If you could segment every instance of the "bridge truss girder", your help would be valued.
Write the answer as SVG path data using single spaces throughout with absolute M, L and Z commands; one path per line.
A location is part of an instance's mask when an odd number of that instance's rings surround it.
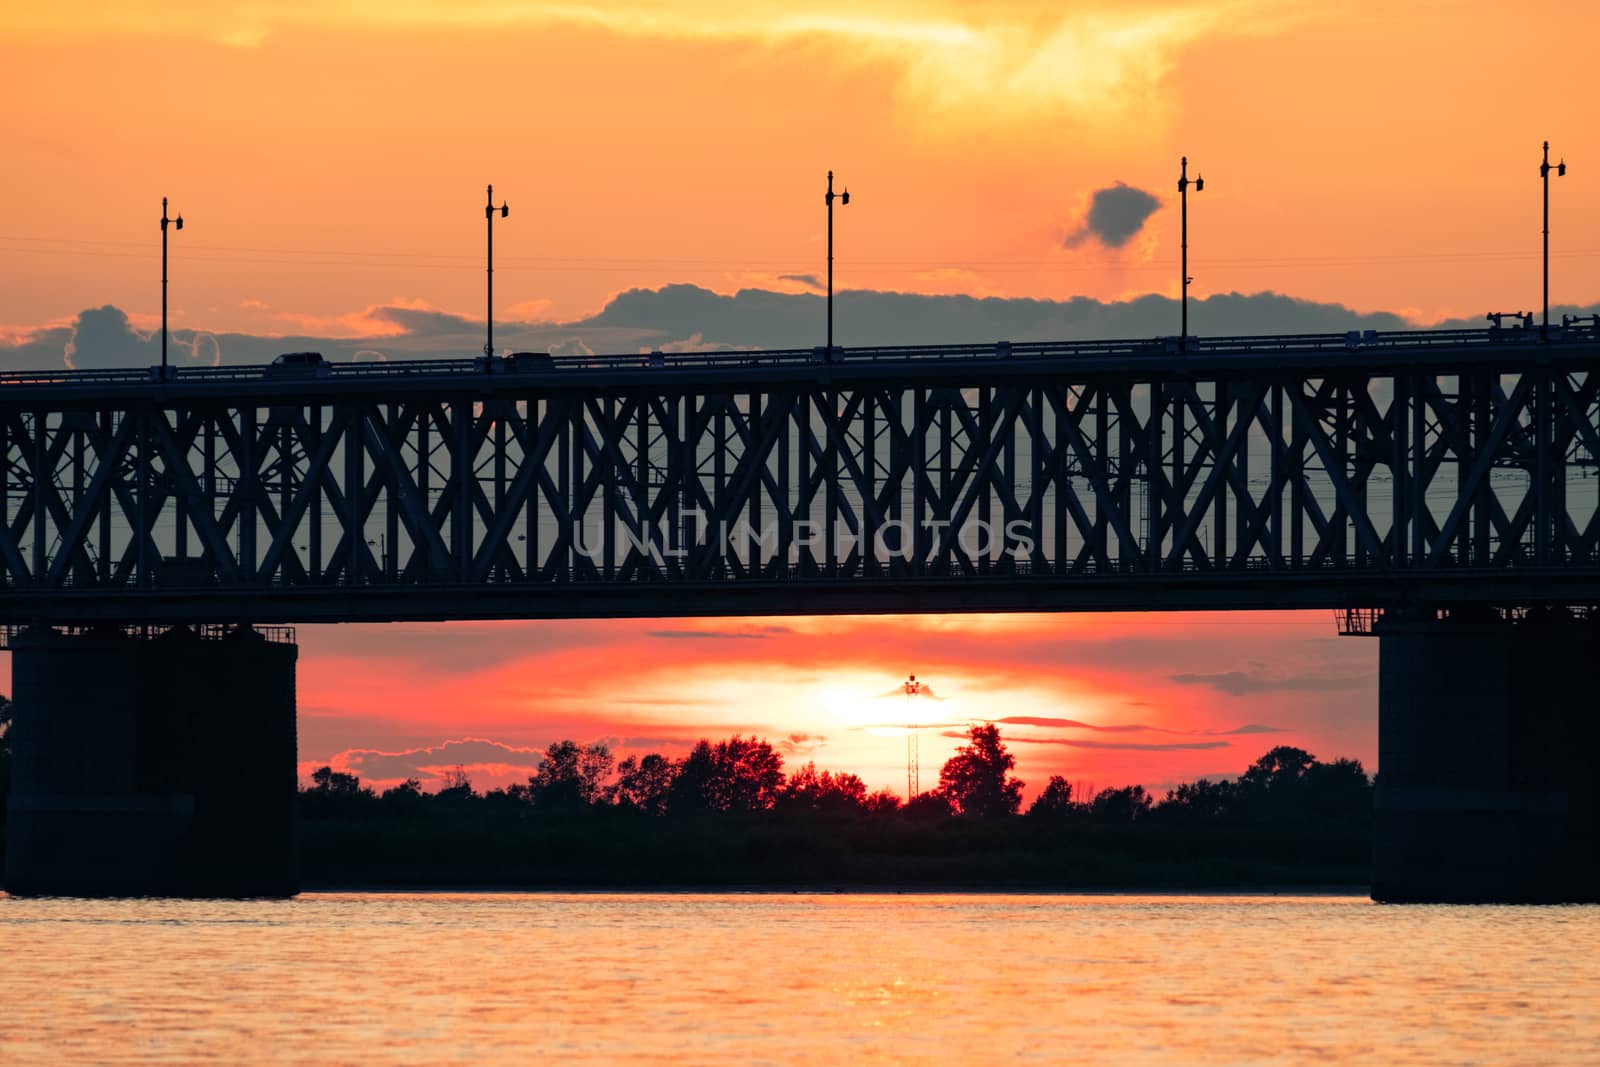
M 1337 364 L 1306 370 L 1075 373 L 1062 363 L 1000 374 L 948 368 L 853 375 L 846 369 L 761 382 L 646 375 L 601 384 L 482 378 L 447 390 L 360 388 L 311 392 L 146 390 L 93 400 L 22 390 L 0 400 L 0 621 L 380 619 L 529 615 L 737 613 L 1107 607 L 1352 606 L 1396 598 L 1600 600 L 1600 371 L 1593 361 L 1509 360 L 1452 374 Z

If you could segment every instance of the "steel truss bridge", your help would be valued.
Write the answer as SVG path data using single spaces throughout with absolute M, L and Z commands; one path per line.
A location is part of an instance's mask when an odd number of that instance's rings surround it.
M 267 367 L 0 374 L 0 623 L 7 626 L 1003 610 L 1343 608 L 1425 603 L 1516 605 L 1600 603 L 1600 333 L 1591 327 L 1540 333 L 1522 329 L 989 345 Z

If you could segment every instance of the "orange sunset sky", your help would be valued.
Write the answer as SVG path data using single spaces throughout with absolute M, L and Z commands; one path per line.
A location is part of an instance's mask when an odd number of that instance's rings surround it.
M 82 310 L 113 304 L 143 331 L 159 324 L 159 198 L 187 218 L 173 245 L 173 327 L 259 336 L 384 337 L 401 328 L 373 310 L 398 306 L 482 320 L 483 185 L 491 180 L 513 209 L 496 233 L 496 315 L 524 323 L 569 323 L 596 313 L 621 291 L 689 282 L 724 294 L 747 288 L 809 293 L 824 267 L 823 175 L 832 167 L 853 198 L 837 219 L 839 288 L 1111 302 L 1178 291 L 1176 173 L 1183 152 L 1207 185 L 1190 203 L 1192 296 L 1265 291 L 1428 323 L 1538 306 L 1541 139 L 1572 168 L 1552 185 L 1552 304 L 1590 305 L 1600 298 L 1599 8 L 1589 3 L 1110 3 L 690 0 L 674 3 L 520 3 L 515 0 L 298 0 L 290 2 L 0 2 L 0 200 L 0 358 L 71 328 Z M 914 670 L 946 700 L 921 706 L 925 784 L 971 720 L 1036 719 L 1003 725 L 1032 793 L 1051 773 L 1102 786 L 1235 774 L 1277 742 L 1376 762 L 1376 642 L 1337 638 L 1331 615 L 1314 614 L 680 620 L 301 628 L 301 756 L 306 768 L 330 761 L 380 782 L 465 764 L 481 786 L 521 779 L 551 739 L 608 739 L 619 752 L 680 751 L 697 736 L 754 731 L 817 763 L 903 789 L 904 737 L 875 726 L 904 720 L 903 701 L 876 698 Z M 1093 193 L 1121 182 L 1154 195 L 1155 208 L 1127 241 L 1080 240 Z

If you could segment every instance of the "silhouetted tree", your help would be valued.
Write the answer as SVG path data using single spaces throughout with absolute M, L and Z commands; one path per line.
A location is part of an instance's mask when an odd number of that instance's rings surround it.
M 1262 756 L 1238 780 L 1239 797 L 1254 817 L 1276 821 L 1315 818 L 1364 819 L 1370 812 L 1370 783 L 1359 761 L 1343 759 L 1324 764 L 1303 749 L 1280 745 Z
M 330 766 L 324 766 L 312 772 L 312 786 L 301 794 L 308 813 L 339 817 L 351 816 L 365 809 L 370 802 L 376 801 L 376 795 L 371 788 L 363 787 L 357 775 L 334 771 Z
M 868 814 L 875 815 L 889 814 L 900 810 L 902 803 L 898 794 L 891 789 L 881 789 L 867 796 L 863 804 L 863 808 Z
M 918 820 L 933 820 L 952 817 L 956 811 L 948 795 L 940 789 L 918 794 L 906 802 L 903 809 L 906 816 Z
M 601 803 L 607 796 L 607 784 L 613 773 L 615 762 L 609 747 L 599 741 L 583 747 L 571 740 L 563 740 L 549 745 L 540 761 L 537 773 L 529 778 L 526 791 L 527 798 L 539 807 L 576 808 Z
M 650 815 L 661 815 L 666 812 L 675 772 L 672 762 L 660 754 L 652 753 L 639 758 L 629 756 L 618 765 L 619 778 L 615 791 L 616 802 Z
M 679 766 L 673 785 L 669 804 L 672 810 L 753 811 L 771 809 L 783 785 L 782 758 L 767 741 L 736 736 L 713 745 L 707 740 L 699 741 Z
M 308 792 L 334 797 L 356 797 L 364 794 L 371 795 L 372 791 L 361 786 L 358 776 L 332 770 L 330 766 L 324 766 L 312 772 L 312 787 Z
M 993 724 L 983 724 L 970 727 L 968 743 L 943 765 L 940 776 L 939 792 L 947 797 L 958 813 L 966 815 L 991 816 L 1015 814 L 1020 807 L 1023 783 L 1010 774 L 1015 765 L 1015 757 L 1004 748 L 997 726 Z
M 1266 753 L 1237 780 L 1198 780 L 1173 787 L 1158 807 L 1141 786 L 1099 790 L 1052 776 L 1028 809 L 1029 825 L 1006 817 L 1020 808 L 1020 781 L 996 727 L 973 727 L 935 789 L 904 805 L 891 789 L 869 793 L 859 777 L 804 764 L 785 779 L 780 753 L 756 737 L 700 742 L 679 762 L 655 753 L 613 763 L 606 747 L 553 743 L 528 783 L 474 797 L 464 767 L 445 774 L 440 794 L 424 795 L 417 779 L 408 779 L 378 797 L 354 775 L 319 767 L 299 799 L 308 824 L 327 818 L 333 827 L 311 829 L 309 851 L 319 880 L 338 870 L 353 881 L 443 877 L 504 881 L 666 884 L 690 879 L 931 878 L 1033 879 L 1082 865 L 1092 880 L 1168 876 L 1173 864 L 1193 863 L 1202 876 L 1240 870 L 1243 878 L 1289 876 L 1302 863 L 1305 875 L 1321 878 L 1330 870 L 1358 878 L 1370 847 L 1371 785 L 1360 763 L 1346 759 L 1324 764 L 1302 750 L 1285 747 Z M 537 803 L 610 804 L 664 819 L 556 814 L 531 805 Z M 1101 854 L 1080 865 L 1074 850 Z M 756 819 L 723 816 L 769 810 Z
M 1302 782 L 1303 806 L 1308 812 L 1322 817 L 1361 818 L 1371 814 L 1371 783 L 1359 760 L 1341 758 L 1329 763 L 1316 762 L 1308 770 Z
M 1234 813 L 1237 805 L 1238 787 L 1235 782 L 1226 780 L 1218 781 L 1203 778 L 1191 783 L 1184 783 L 1169 791 L 1165 799 L 1155 809 L 1164 815 L 1192 819 L 1214 820 L 1224 818 Z
M 843 772 L 837 774 L 827 771 L 818 772 L 814 762 L 809 762 L 789 775 L 780 793 L 779 806 L 799 810 L 841 812 L 861 810 L 865 805 L 867 794 L 865 783 L 856 775 Z
M 691 811 L 714 810 L 711 801 L 713 791 L 712 780 L 716 773 L 716 760 L 710 740 L 701 739 L 693 747 L 690 752 L 677 763 L 669 795 L 669 809 L 675 814 Z
M 1240 787 L 1247 790 L 1273 792 L 1291 789 L 1299 783 L 1316 761 L 1314 756 L 1302 749 L 1291 746 L 1277 746 L 1254 762 L 1239 779 Z
M 1057 775 L 1050 777 L 1044 790 L 1038 795 L 1030 806 L 1027 813 L 1030 817 L 1046 819 L 1061 819 L 1071 814 L 1075 807 L 1071 799 L 1072 787 L 1064 777 Z
M 498 788 L 485 791 L 478 801 L 478 810 L 500 816 L 520 817 L 526 814 L 528 803 L 525 785 L 514 784 L 506 788 Z
M 424 807 L 426 800 L 421 788 L 421 782 L 416 777 L 411 777 L 382 793 L 380 798 L 385 806 L 397 812 L 408 813 L 419 811 Z
M 434 796 L 437 801 L 447 803 L 463 802 L 474 799 L 476 795 L 471 780 L 462 765 L 458 764 L 453 769 L 447 770 L 441 775 L 441 786 Z
M 1118 789 L 1104 789 L 1094 797 L 1088 808 L 1092 817 L 1108 822 L 1133 822 L 1143 817 L 1151 810 L 1153 799 L 1139 784 Z
M 1365 788 L 1371 784 L 1360 760 L 1346 758 L 1339 758 L 1330 763 L 1318 761 L 1307 771 L 1306 780 L 1321 787 L 1344 788 Z

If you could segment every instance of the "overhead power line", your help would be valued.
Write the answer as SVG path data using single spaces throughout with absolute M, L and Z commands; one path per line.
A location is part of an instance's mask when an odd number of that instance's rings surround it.
M 467 269 L 476 264 L 476 257 L 464 254 L 394 250 L 295 249 L 254 246 L 212 245 L 195 242 L 186 253 L 186 259 L 220 263 L 307 267 L 394 266 L 408 269 L 451 271 Z M 685 256 L 634 257 L 614 256 L 497 256 L 502 265 L 538 272 L 622 272 L 634 270 L 659 270 L 692 273 L 788 273 L 802 275 L 815 272 L 809 261 L 752 259 L 742 260 Z M 1311 268 L 1409 266 L 1451 263 L 1528 261 L 1539 257 L 1538 251 L 1496 250 L 1456 250 L 1412 253 L 1377 253 L 1265 258 L 1237 257 L 1206 260 L 1208 270 L 1293 270 Z M 1165 271 L 1168 265 L 1156 262 L 1131 264 L 1074 263 L 1053 259 L 969 259 L 956 261 L 898 258 L 876 259 L 855 258 L 852 265 L 860 270 L 920 272 L 956 271 L 993 274 L 1045 272 L 1082 273 L 1136 273 Z M 145 259 L 151 254 L 141 243 L 8 236 L 0 238 L 0 252 L 12 255 Z M 1600 258 L 1600 248 L 1578 248 L 1551 253 L 1552 258 L 1569 260 Z

